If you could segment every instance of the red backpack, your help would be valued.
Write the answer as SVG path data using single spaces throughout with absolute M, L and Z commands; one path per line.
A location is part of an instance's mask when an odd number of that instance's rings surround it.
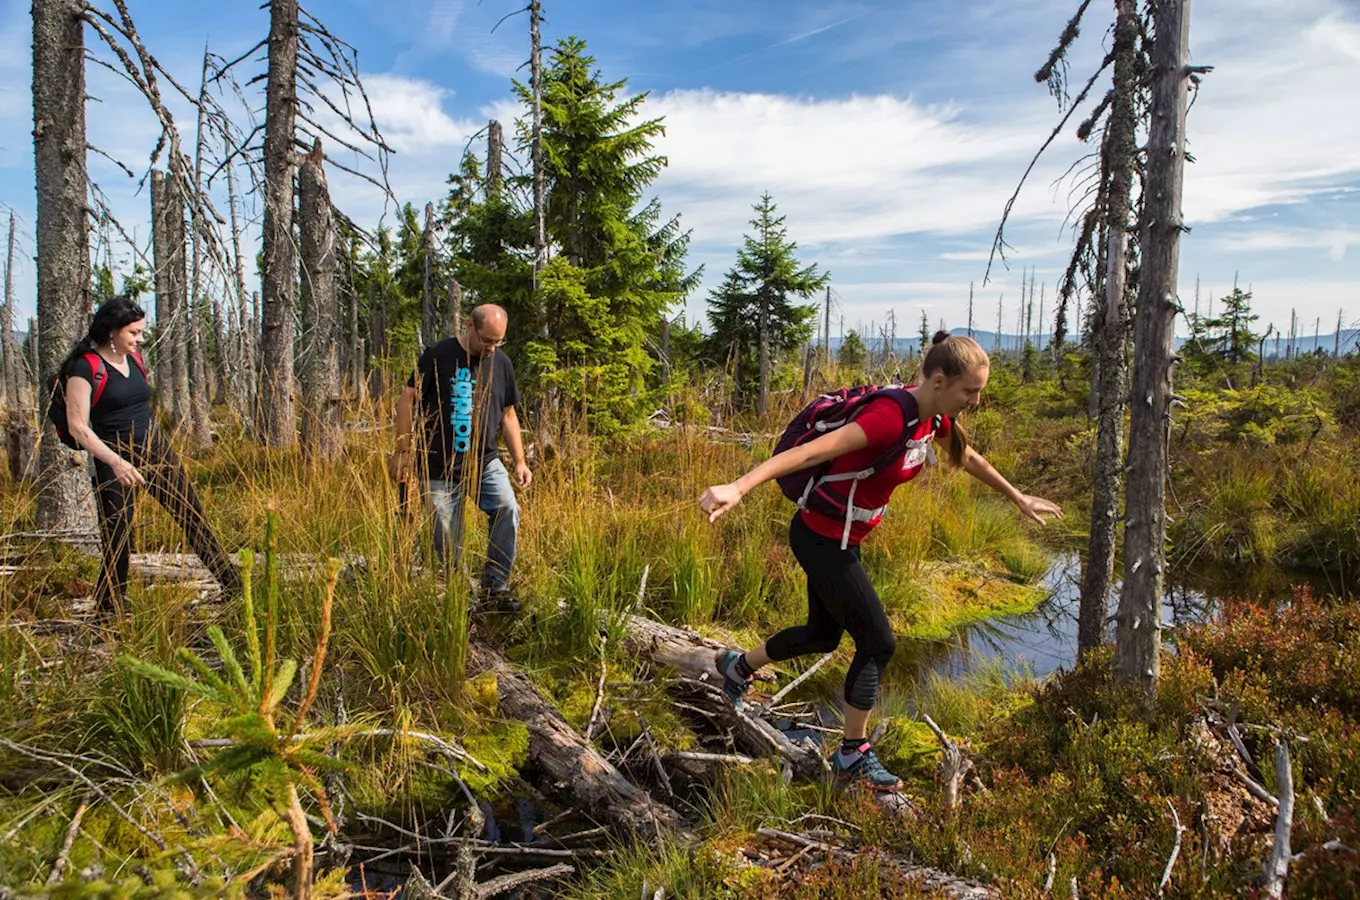
M 912 442 L 912 436 L 920 420 L 916 400 L 910 391 L 899 385 L 880 386 L 867 385 L 845 388 L 817 397 L 790 422 L 773 450 L 776 454 L 811 441 L 850 422 L 874 399 L 891 398 L 900 405 L 904 422 L 903 432 L 896 441 L 861 470 L 829 475 L 832 460 L 782 476 L 777 479 L 783 493 L 801 508 L 810 509 L 834 519 L 845 518 L 842 549 L 847 546 L 852 523 L 856 521 L 872 521 L 883 514 L 884 508 L 870 510 L 855 508 L 854 497 L 858 482 L 874 475 L 903 454 Z M 829 490 L 829 484 L 850 481 L 849 493 L 843 494 Z M 942 419 L 937 415 L 932 422 L 932 432 L 940 427 Z
M 69 432 L 64 392 L 65 381 L 68 376 L 64 371 L 51 376 L 47 382 L 49 401 L 47 409 L 47 416 L 62 444 L 74 450 L 84 449 L 77 444 Z M 91 411 L 98 402 L 108 382 L 108 374 L 105 360 L 97 352 L 88 352 L 82 357 L 90 367 L 94 377 L 90 402 Z M 141 372 L 144 378 L 148 376 L 145 364 L 139 352 L 134 352 L 127 355 Z

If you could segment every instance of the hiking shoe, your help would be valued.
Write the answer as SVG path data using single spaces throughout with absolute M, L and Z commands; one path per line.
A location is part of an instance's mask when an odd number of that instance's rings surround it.
M 734 650 L 719 651 L 715 656 L 715 666 L 722 679 L 722 689 L 725 696 L 736 710 L 744 709 L 744 698 L 754 678 L 741 681 L 732 678 L 727 674 L 734 662 L 742 655 L 740 651 Z
M 877 758 L 867 740 L 860 747 L 857 759 L 847 766 L 843 765 L 840 751 L 835 752 L 833 763 L 838 783 L 843 786 L 858 784 L 877 792 L 896 792 L 902 788 L 902 780 L 886 769 Z
M 522 608 L 522 603 L 514 597 L 509 588 L 486 591 L 485 602 L 486 607 L 497 612 L 510 614 L 519 612 Z

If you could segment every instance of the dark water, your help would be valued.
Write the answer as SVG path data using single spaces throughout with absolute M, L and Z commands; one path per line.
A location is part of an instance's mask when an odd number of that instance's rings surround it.
M 962 677 L 979 666 L 995 666 L 998 660 L 1005 671 L 1027 671 L 1039 678 L 1061 669 L 1070 669 L 1076 658 L 1081 556 L 1072 550 L 1057 554 L 1041 580 L 1049 593 L 1032 613 L 1002 617 L 959 630 L 952 641 L 917 647 L 916 670 L 920 675 L 931 671 L 950 677 Z M 1194 573 L 1171 573 L 1161 605 L 1161 619 L 1167 627 L 1205 622 L 1227 603 L 1243 601 L 1276 605 L 1288 602 L 1295 585 L 1307 585 L 1317 596 L 1349 596 L 1354 589 L 1326 575 L 1301 575 L 1264 567 L 1245 567 L 1237 571 L 1201 570 Z M 1116 583 L 1107 622 L 1113 640 L 1113 619 L 1119 588 Z
M 1003 669 L 1025 671 L 1039 677 L 1073 666 L 1077 653 L 1077 619 L 1080 589 L 1081 559 L 1079 554 L 1069 551 L 1056 556 L 1041 580 L 1049 593 L 1032 612 L 1014 616 L 1006 616 L 958 630 L 954 640 L 934 649 L 923 668 L 952 677 L 962 677 L 979 665 L 993 665 L 1000 659 Z M 1204 621 L 1217 606 L 1217 598 L 1204 589 L 1169 583 L 1161 607 L 1162 622 L 1168 626 Z M 1109 626 L 1113 635 L 1112 617 Z

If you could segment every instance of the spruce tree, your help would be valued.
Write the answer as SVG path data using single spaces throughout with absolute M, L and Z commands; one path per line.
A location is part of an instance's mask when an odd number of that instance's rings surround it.
M 711 292 L 708 304 L 714 349 L 722 358 L 737 355 L 737 383 L 744 392 L 756 388 L 760 412 L 767 408 L 772 361 L 775 356 L 784 354 L 810 341 L 817 310 L 816 305 L 795 303 L 795 298 L 807 298 L 823 289 L 831 277 L 813 264 L 802 268 L 795 255 L 797 243 L 789 239 L 784 217 L 776 215 L 777 207 L 770 194 L 765 193 L 753 207 L 756 216 L 749 222 L 754 232 L 745 236 L 734 268 L 727 273 L 721 287 Z

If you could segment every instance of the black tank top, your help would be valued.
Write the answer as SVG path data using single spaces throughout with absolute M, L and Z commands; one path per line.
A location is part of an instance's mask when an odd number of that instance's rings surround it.
M 151 404 L 152 392 L 147 379 L 135 361 L 128 357 L 127 362 L 129 374 L 125 375 L 104 359 L 103 364 L 106 381 L 98 402 L 92 405 L 89 417 L 91 428 L 100 439 L 107 443 L 132 439 L 139 442 L 144 439 L 150 428 L 154 417 Z M 89 362 L 84 356 L 72 365 L 71 374 L 89 381 L 93 390 L 96 381 Z

